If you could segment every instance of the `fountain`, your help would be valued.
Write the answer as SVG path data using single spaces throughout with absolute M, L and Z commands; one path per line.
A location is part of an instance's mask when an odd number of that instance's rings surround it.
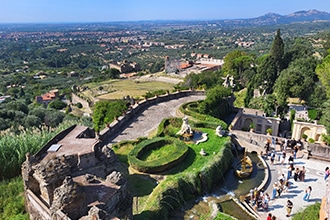
M 236 175 L 242 179 L 245 179 L 249 177 L 253 171 L 253 163 L 250 157 L 246 155 L 246 150 L 244 150 L 244 155 L 242 159 L 240 161 L 235 167 L 236 168 L 235 171 Z
M 207 138 L 207 133 L 205 133 L 198 131 L 194 131 L 189 124 L 188 119 L 189 118 L 185 116 L 182 120 L 183 122 L 181 126 L 181 129 L 175 134 L 182 137 L 183 141 L 188 142 L 193 142 L 196 144 L 198 144 L 207 141 L 208 137 Z
M 205 195 L 196 200 L 194 204 L 188 202 L 186 206 L 181 210 L 176 212 L 177 217 L 179 215 L 186 219 L 198 219 L 198 216 L 203 215 L 207 215 L 211 212 L 213 212 L 211 205 L 215 203 L 218 207 L 218 210 L 235 217 L 238 219 L 243 219 L 250 220 L 255 219 L 246 214 L 238 204 L 239 202 L 235 202 L 236 198 L 247 195 L 251 189 L 256 187 L 260 185 L 264 178 L 265 173 L 264 168 L 259 168 L 258 165 L 260 161 L 256 153 L 251 153 L 247 152 L 242 155 L 241 153 L 241 158 L 245 155 L 251 159 L 253 168 L 252 172 L 249 178 L 243 180 L 235 174 L 237 164 L 240 163 L 240 159 L 233 162 L 233 167 L 227 171 L 223 176 L 222 171 L 221 174 L 223 180 L 221 184 L 220 184 L 212 190 L 211 194 Z M 179 211 L 182 214 L 178 214 Z

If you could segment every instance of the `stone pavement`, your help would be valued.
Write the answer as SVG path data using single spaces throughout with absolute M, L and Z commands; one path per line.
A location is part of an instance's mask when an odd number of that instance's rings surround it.
M 123 140 L 134 140 L 140 137 L 148 137 L 152 131 L 155 131 L 158 127 L 160 123 L 164 118 L 175 117 L 183 117 L 183 115 L 178 115 L 178 110 L 181 105 L 188 102 L 205 99 L 205 96 L 185 96 L 187 97 L 182 97 L 178 99 L 174 99 L 169 101 L 160 103 L 149 107 L 145 110 L 144 110 L 142 114 L 136 116 L 135 120 L 120 133 L 116 135 L 112 141 L 111 139 L 111 143 L 115 143 L 119 142 Z
M 267 212 L 259 211 L 260 219 L 266 219 L 269 212 L 278 217 L 275 219 L 280 220 L 291 219 L 296 213 L 302 210 L 308 206 L 313 204 L 316 202 L 321 202 L 322 198 L 326 195 L 326 184 L 323 176 L 325 167 L 329 166 L 330 168 L 330 163 L 313 159 L 307 159 L 303 152 L 299 151 L 297 155 L 297 159 L 294 160 L 294 167 L 302 168 L 302 166 L 305 166 L 306 170 L 305 182 L 298 181 L 294 181 L 293 176 L 289 180 L 290 184 L 288 192 L 283 192 L 280 198 L 276 198 L 269 203 L 269 208 Z M 282 173 L 287 177 L 288 160 L 288 155 L 284 164 L 283 165 L 276 159 L 274 164 L 272 165 L 269 159 L 266 159 L 270 169 L 270 175 L 271 181 L 266 190 L 271 196 L 273 183 L 278 180 L 278 178 Z M 286 217 L 286 203 L 289 198 L 293 203 L 293 208 L 290 217 Z M 305 194 L 305 190 L 308 186 L 312 186 L 312 191 L 311 196 L 309 202 L 304 201 L 303 198 Z

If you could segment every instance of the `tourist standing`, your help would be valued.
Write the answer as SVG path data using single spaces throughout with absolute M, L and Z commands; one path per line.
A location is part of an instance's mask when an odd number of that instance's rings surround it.
M 287 213 L 286 217 L 290 217 L 293 206 L 293 204 L 291 200 L 287 200 L 286 209 Z
M 305 194 L 303 198 L 303 200 L 309 202 L 310 194 L 311 196 L 312 187 L 310 186 L 309 185 L 305 191 Z
M 289 180 L 291 178 L 292 174 L 293 170 L 294 172 L 294 168 L 293 164 L 290 164 L 288 168 L 287 175 L 287 180 Z
M 274 164 L 275 156 L 276 155 L 275 150 L 272 150 L 272 152 L 270 156 L 271 164 Z
M 326 166 L 324 175 L 324 179 L 326 182 L 330 174 L 330 170 L 328 166 L 327 168 Z
M 277 183 L 276 182 L 273 184 L 272 195 L 271 199 L 274 200 L 276 198 L 277 188 Z
M 304 182 L 305 178 L 305 175 L 306 171 L 305 166 L 302 166 L 302 169 L 299 174 L 299 180 L 303 182 Z
M 294 176 L 294 180 L 297 181 L 299 176 L 300 171 L 298 167 L 295 169 Z

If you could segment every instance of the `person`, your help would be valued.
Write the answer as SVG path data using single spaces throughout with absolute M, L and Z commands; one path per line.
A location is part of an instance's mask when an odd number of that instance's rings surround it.
M 294 176 L 294 180 L 297 181 L 298 179 L 298 178 L 300 171 L 298 167 L 295 169 Z
M 286 156 L 286 152 L 284 150 L 282 153 L 281 163 L 284 164 Z
M 280 182 L 277 186 L 277 192 L 279 197 L 280 197 L 283 190 L 283 186 Z
M 299 180 L 303 182 L 305 180 L 305 176 L 306 170 L 304 166 L 302 166 L 302 170 L 300 171 L 299 175 L 298 179 L 299 177 Z
M 290 217 L 293 206 L 293 204 L 291 200 L 287 200 L 286 209 L 287 213 L 286 217 Z
M 272 220 L 276 220 L 276 216 L 273 215 L 271 219 Z
M 266 220 L 271 220 L 272 219 L 272 215 L 273 214 L 269 213 Z
M 288 163 L 291 164 L 292 163 L 293 165 L 294 161 L 294 156 L 292 152 L 288 159 Z
M 303 198 L 303 200 L 309 202 L 310 194 L 311 196 L 312 187 L 310 186 L 309 185 L 305 191 L 305 194 Z
M 266 153 L 267 155 L 270 149 L 270 141 L 268 140 L 265 145 L 264 147 L 266 151 Z
M 275 150 L 272 150 L 272 152 L 270 156 L 271 164 L 274 164 L 275 156 L 276 155 Z
M 293 151 L 293 155 L 295 160 L 297 156 L 297 153 L 299 149 L 297 145 L 295 145 Z
M 291 178 L 292 174 L 293 170 L 294 172 L 294 168 L 293 164 L 290 164 L 288 168 L 287 175 L 287 180 L 289 180 Z
M 274 200 L 276 198 L 277 188 L 277 183 L 276 182 L 273 184 L 272 195 L 271 199 Z
M 324 175 L 324 179 L 326 182 L 330 174 L 330 170 L 328 166 L 327 168 L 326 166 Z
M 264 211 L 267 211 L 269 206 L 269 201 L 270 197 L 269 197 L 268 193 L 265 193 L 263 197 L 262 198 L 262 207 Z

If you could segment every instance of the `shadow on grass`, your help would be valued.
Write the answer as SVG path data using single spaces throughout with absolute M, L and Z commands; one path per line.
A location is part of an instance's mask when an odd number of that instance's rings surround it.
M 151 194 L 153 190 L 158 184 L 157 180 L 153 178 L 152 179 L 149 175 L 141 174 L 133 174 L 128 176 L 128 188 L 129 190 L 133 196 L 139 196 L 137 197 L 145 196 Z
M 161 174 L 167 175 L 171 175 L 182 172 L 192 165 L 195 159 L 196 155 L 195 151 L 189 147 L 188 150 L 188 152 L 185 158 L 182 162 L 171 169 Z

